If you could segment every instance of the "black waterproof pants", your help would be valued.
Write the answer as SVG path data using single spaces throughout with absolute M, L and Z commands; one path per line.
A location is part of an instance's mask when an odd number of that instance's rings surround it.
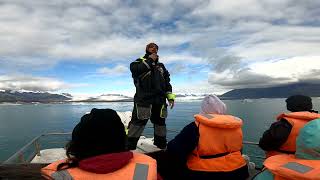
M 154 126 L 154 145 L 155 145 L 161 149 L 167 148 L 166 147 L 166 142 L 167 144 L 166 135 L 166 128 L 165 119 L 163 115 L 164 113 L 166 117 L 166 105 L 153 104 L 149 107 L 151 108 L 150 110 L 151 114 L 150 115 L 150 119 Z M 141 111 L 139 112 L 139 108 L 137 104 L 135 104 L 132 113 L 132 117 L 129 126 L 128 136 L 127 147 L 130 151 L 136 149 L 137 143 L 147 123 L 149 118 L 146 118 L 149 116 L 145 116 L 146 119 L 139 119 L 140 115 L 137 114 L 142 112 Z

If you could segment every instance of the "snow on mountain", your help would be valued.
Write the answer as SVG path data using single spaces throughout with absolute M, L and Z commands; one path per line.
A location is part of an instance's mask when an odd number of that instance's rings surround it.
M 20 91 L 14 90 L 6 90 L 0 92 L 0 101 L 1 103 L 6 102 L 24 102 L 28 103 L 39 102 L 47 103 L 52 102 L 64 102 L 70 100 L 70 97 L 65 96 L 60 94 L 56 94 L 45 92 L 34 92 L 19 90 Z
M 94 98 L 91 98 L 91 100 L 102 101 L 113 101 L 126 100 L 133 99 L 130 97 L 119 94 L 103 94 L 99 96 Z
M 200 101 L 207 95 L 205 94 L 177 94 L 176 96 L 176 100 L 174 101 L 178 102 L 191 101 Z
M 58 93 L 44 92 L 36 91 L 14 90 L 0 90 L 0 102 L 16 102 L 20 101 L 25 102 L 93 102 L 116 101 L 133 101 L 132 95 L 125 95 L 117 93 L 92 94 L 82 94 Z M 176 102 L 191 101 L 195 101 L 202 100 L 205 94 L 176 94 Z
M 133 100 L 133 97 L 127 95 L 117 94 L 104 94 L 100 95 L 96 94 L 95 95 L 91 94 L 73 94 L 72 96 L 72 100 L 70 101 L 93 101 L 91 102 L 100 101 L 129 101 Z M 177 94 L 176 97 L 176 102 L 193 101 L 197 101 L 202 100 L 205 96 L 207 94 Z
M 73 94 L 72 97 L 71 101 L 104 101 L 117 101 L 132 100 L 132 97 L 127 96 L 119 94 L 104 94 L 100 95 L 94 94 Z

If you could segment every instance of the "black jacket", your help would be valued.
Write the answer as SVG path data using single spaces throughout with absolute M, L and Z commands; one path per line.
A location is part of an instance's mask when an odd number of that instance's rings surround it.
M 172 93 L 172 87 L 170 83 L 170 74 L 162 63 L 158 62 L 154 62 L 151 58 L 148 58 L 148 53 L 142 58 L 146 59 L 144 60 L 140 58 L 130 64 L 130 68 L 136 89 L 136 92 L 134 98 L 134 102 L 140 104 L 148 105 L 149 104 L 165 104 L 166 100 L 166 94 Z
M 287 120 L 283 119 L 280 119 L 282 120 L 273 123 L 268 130 L 266 130 L 261 138 L 260 137 L 259 143 L 259 147 L 264 150 L 267 151 L 275 150 L 279 150 L 279 149 L 286 141 L 287 140 L 292 128 L 292 126 Z

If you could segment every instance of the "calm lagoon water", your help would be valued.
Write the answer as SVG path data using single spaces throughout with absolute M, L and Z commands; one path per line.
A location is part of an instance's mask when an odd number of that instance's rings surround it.
M 51 132 L 71 132 L 73 128 L 78 122 L 81 116 L 93 108 L 111 108 L 120 111 L 131 111 L 133 106 L 132 102 L 114 102 L 112 103 L 77 103 L 55 104 L 0 104 L 0 162 L 5 160 L 35 137 L 41 134 Z M 279 112 L 286 111 L 285 103 L 285 99 L 252 99 L 248 100 L 224 100 L 228 108 L 228 113 L 240 117 L 244 122 L 243 130 L 244 136 L 244 140 L 257 142 L 263 133 L 270 125 L 274 120 L 276 116 Z M 167 123 L 168 129 L 179 131 L 187 124 L 193 121 L 193 115 L 199 112 L 200 101 L 179 102 L 178 98 L 174 108 L 169 111 L 169 115 L 167 119 Z M 313 98 L 314 110 L 320 110 L 320 98 Z M 169 140 L 174 137 L 175 133 L 168 133 Z M 146 134 L 151 133 L 153 129 L 146 129 Z M 257 147 L 250 151 L 261 152 Z

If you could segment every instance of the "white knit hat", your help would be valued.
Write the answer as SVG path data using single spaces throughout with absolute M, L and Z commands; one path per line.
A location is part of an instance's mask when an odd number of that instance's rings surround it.
M 213 95 L 207 95 L 203 100 L 201 106 L 200 113 L 198 113 L 204 115 L 207 114 L 226 114 L 226 106 L 217 96 Z

